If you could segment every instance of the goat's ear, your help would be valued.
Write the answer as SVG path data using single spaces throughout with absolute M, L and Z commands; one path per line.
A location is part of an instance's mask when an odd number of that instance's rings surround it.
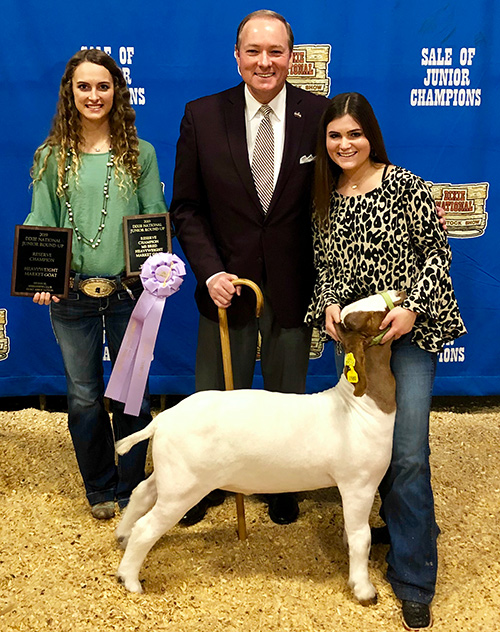
M 396 300 L 394 302 L 394 306 L 398 306 L 402 304 L 407 297 L 407 293 L 405 290 L 401 290 L 397 292 L 398 295 Z
M 365 393 L 367 385 L 366 374 L 364 344 L 364 340 L 362 336 L 355 332 L 346 332 L 343 337 L 343 342 L 345 354 L 345 359 L 344 374 L 347 380 L 354 385 L 354 395 L 360 397 Z

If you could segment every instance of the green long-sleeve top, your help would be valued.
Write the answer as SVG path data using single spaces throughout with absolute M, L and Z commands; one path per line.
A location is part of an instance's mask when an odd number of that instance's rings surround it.
M 121 274 L 125 267 L 123 228 L 123 217 L 141 214 L 166 213 L 167 209 L 162 190 L 154 146 L 143 140 L 139 140 L 139 163 L 141 168 L 139 181 L 136 189 L 132 190 L 130 186 L 119 188 L 113 171 L 109 184 L 109 194 L 105 227 L 100 237 L 101 242 L 97 248 L 93 248 L 77 238 L 73 230 L 72 251 L 72 269 L 83 274 L 95 276 L 111 276 Z M 101 213 L 103 206 L 103 190 L 106 177 L 109 153 L 99 154 L 90 154 L 82 153 L 77 183 L 74 178 L 69 178 L 68 192 L 76 226 L 85 237 L 92 238 L 96 235 L 101 221 Z M 57 196 L 57 149 L 54 149 L 48 160 L 47 168 L 39 181 L 34 182 L 31 212 L 23 223 L 27 225 L 72 228 L 66 207 L 65 198 Z M 40 165 L 48 151 L 48 147 L 40 157 Z

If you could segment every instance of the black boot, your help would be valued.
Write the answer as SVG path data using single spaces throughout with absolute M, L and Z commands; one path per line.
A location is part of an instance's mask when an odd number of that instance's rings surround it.
M 297 520 L 299 513 L 299 506 L 295 494 L 290 493 L 268 495 L 269 508 L 268 509 L 271 520 L 276 523 L 282 525 L 293 523 Z
M 414 631 L 429 628 L 432 626 L 432 619 L 429 605 L 423 603 L 406 600 L 402 600 L 402 608 L 403 624 L 406 630 Z
M 215 506 L 222 504 L 224 501 L 226 492 L 224 490 L 216 489 L 211 492 L 198 503 L 189 510 L 188 510 L 179 523 L 185 526 L 191 526 L 201 521 L 205 517 L 208 507 Z

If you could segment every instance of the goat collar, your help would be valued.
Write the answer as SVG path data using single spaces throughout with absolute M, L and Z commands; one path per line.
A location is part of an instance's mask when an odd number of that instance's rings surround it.
M 368 346 L 372 346 L 380 344 L 382 339 L 389 330 L 390 326 L 386 327 L 381 333 L 374 337 Z M 388 292 L 379 293 L 385 301 L 388 308 L 391 310 L 395 307 L 390 297 Z

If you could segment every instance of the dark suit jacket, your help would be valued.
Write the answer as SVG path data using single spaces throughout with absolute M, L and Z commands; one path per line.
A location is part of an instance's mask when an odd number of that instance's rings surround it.
M 178 142 L 172 201 L 170 210 L 178 238 L 197 280 L 196 299 L 199 310 L 206 317 L 217 320 L 217 309 L 209 295 L 205 282 L 214 273 L 224 271 L 250 279 L 262 286 L 264 281 L 277 319 L 284 328 L 301 326 L 311 296 L 314 278 L 310 215 L 314 162 L 303 159 L 315 155 L 318 122 L 329 100 L 287 84 L 285 139 L 282 165 L 268 213 L 264 215 L 252 178 L 246 141 L 244 83 L 225 91 L 187 103 Z M 229 322 L 233 325 L 245 323 L 255 310 L 255 298 L 251 290 L 243 287 L 242 296 L 234 298 L 228 312 Z

